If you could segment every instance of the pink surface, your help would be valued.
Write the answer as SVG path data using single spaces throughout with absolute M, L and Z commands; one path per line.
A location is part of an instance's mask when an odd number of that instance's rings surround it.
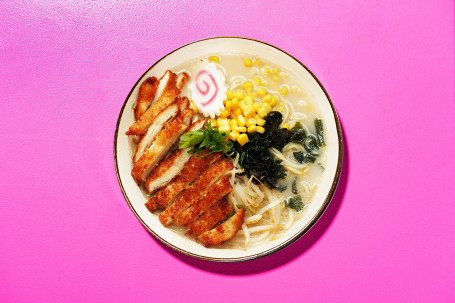
M 0 302 L 135 302 L 140 301 L 219 302 L 455 302 L 455 190 L 454 1 L 343 1 L 336 5 L 326 1 L 193 1 L 143 3 L 62 1 L 51 3 L 40 0 L 25 5 L 9 1 L 0 2 L 0 237 Z M 113 139 L 118 113 L 130 89 L 146 69 L 166 53 L 192 40 L 221 35 L 247 36 L 274 44 L 296 56 L 314 72 L 325 86 L 340 115 L 346 139 L 345 165 L 337 194 L 322 218 L 309 233 L 290 247 L 266 258 L 239 264 L 216 264 L 189 258 L 160 245 L 142 226 L 129 209 L 118 186 L 113 163 Z

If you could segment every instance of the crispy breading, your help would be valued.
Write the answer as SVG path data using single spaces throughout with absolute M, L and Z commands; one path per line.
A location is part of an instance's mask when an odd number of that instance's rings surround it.
M 191 187 L 184 191 L 175 201 L 172 205 L 167 208 L 160 214 L 159 218 L 161 222 L 165 226 L 169 226 L 173 221 L 178 214 L 183 211 L 190 206 L 202 196 L 208 189 L 211 186 L 221 178 L 225 173 L 233 168 L 232 164 L 228 160 L 223 158 L 204 171 L 196 180 Z
M 176 117 L 179 111 L 179 106 L 176 104 L 171 104 L 165 109 L 156 117 L 151 125 L 147 130 L 147 131 L 140 141 L 137 146 L 136 151 L 133 157 L 133 162 L 136 163 L 147 149 L 148 149 L 156 137 L 158 133 L 162 130 L 165 125 L 165 123 L 172 119 Z
M 144 205 L 152 212 L 165 209 L 173 201 L 175 197 L 188 187 L 199 175 L 214 162 L 221 158 L 222 154 L 220 153 L 215 153 L 205 156 L 210 151 L 206 150 L 203 154 L 197 156 L 193 156 L 184 166 L 181 172 L 170 182 L 147 201 Z
M 137 120 L 140 118 L 150 105 L 155 96 L 159 81 L 156 77 L 149 77 L 141 83 L 138 93 L 137 101 L 135 109 L 135 119 Z
M 192 223 L 203 213 L 210 207 L 224 196 L 232 190 L 232 186 L 229 181 L 229 177 L 224 175 L 221 179 L 208 189 L 208 191 L 198 200 L 190 206 L 185 210 L 180 213 L 174 220 L 175 224 L 182 226 L 186 226 Z
M 155 118 L 138 144 L 136 150 L 135 154 L 133 157 L 133 163 L 137 162 L 145 151 L 152 143 L 156 136 L 163 128 L 166 124 L 168 122 L 175 118 L 179 112 L 181 112 L 188 108 L 190 103 L 187 97 L 177 97 L 176 101 L 165 109 Z
M 198 240 L 206 247 L 218 245 L 228 240 L 233 238 L 237 233 L 241 227 L 244 221 L 245 211 L 244 207 L 235 214 L 225 222 L 210 230 L 205 232 L 198 237 Z
M 176 86 L 181 90 L 187 81 L 190 77 L 190 75 L 186 72 L 182 72 L 178 74 L 176 81 Z
M 176 86 L 178 77 L 178 75 L 169 70 L 166 70 L 162 77 L 159 80 L 159 84 L 158 84 L 155 96 L 152 100 L 151 103 L 152 104 L 158 100 L 162 95 L 165 91 L 174 86 Z
M 187 129 L 193 113 L 191 109 L 188 109 L 184 111 L 158 134 L 150 147 L 144 153 L 138 161 L 134 165 L 132 171 L 132 175 L 136 182 L 139 184 L 144 181 L 148 175 L 156 166 L 159 162 Z
M 180 173 L 186 163 L 188 162 L 192 155 L 192 153 L 189 153 L 190 148 L 186 148 L 184 149 L 178 149 L 172 152 L 170 156 L 162 160 L 158 166 L 152 171 L 147 179 L 145 187 L 149 193 L 152 193 L 158 189 L 164 186 L 178 174 Z M 194 131 L 199 129 L 203 127 L 205 123 L 205 120 L 201 120 L 192 124 L 187 131 Z
M 170 85 L 170 87 L 166 89 L 157 101 L 151 104 L 142 116 L 135 122 L 131 125 L 129 129 L 126 133 L 128 135 L 140 135 L 144 134 L 147 129 L 159 113 L 160 113 L 167 107 L 175 101 L 177 97 L 180 93 L 180 91 L 175 85 L 175 79 L 171 81 L 173 81 L 174 85 Z M 176 78 L 175 77 L 170 78 Z
M 225 197 L 217 202 L 201 215 L 196 220 L 190 227 L 186 234 L 187 235 L 196 237 L 209 230 L 217 223 L 227 216 L 231 210 L 228 199 Z

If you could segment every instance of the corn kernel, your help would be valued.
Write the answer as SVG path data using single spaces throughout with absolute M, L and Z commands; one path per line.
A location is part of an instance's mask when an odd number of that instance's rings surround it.
M 253 106 L 254 110 L 256 111 L 262 106 L 258 103 L 254 103 Z
M 287 96 L 289 92 L 289 91 L 288 87 L 283 85 L 283 86 L 280 87 L 279 91 L 282 96 Z
M 253 62 L 254 65 L 260 66 L 262 64 L 261 60 L 257 59 L 256 58 Z
M 232 130 L 234 130 L 237 126 L 238 128 L 237 121 L 235 119 L 233 119 L 229 121 L 229 124 Z
M 229 125 L 223 125 L 219 127 L 218 126 L 218 130 L 221 132 L 229 132 L 231 130 Z
M 261 87 L 257 89 L 256 92 L 259 96 L 264 96 L 267 92 L 267 90 L 263 87 Z
M 217 126 L 219 127 L 224 125 L 228 125 L 228 119 L 219 117 L 218 119 L 217 117 Z
M 245 144 L 249 141 L 247 134 L 240 134 L 237 138 L 237 142 L 241 145 L 243 146 Z
M 263 80 L 261 82 L 262 87 L 263 86 L 267 86 L 267 81 Z
M 242 100 L 245 96 L 245 93 L 243 91 L 237 90 L 238 91 L 234 92 L 234 97 L 238 99 L 238 100 Z
M 232 99 L 234 95 L 233 94 L 229 89 L 226 93 L 227 99 Z
M 190 109 L 192 109 L 195 114 L 198 114 L 198 110 L 197 106 L 193 103 L 191 101 L 190 105 Z
M 262 100 L 262 102 L 270 103 L 271 99 L 272 99 L 272 95 L 268 94 L 264 96 Z
M 276 74 L 280 71 L 279 70 L 277 67 L 273 67 L 275 68 L 272 68 L 271 72 L 273 73 L 271 74 Z
M 250 97 L 253 95 L 253 91 L 252 90 L 248 90 L 247 92 L 247 96 L 251 96 Z
M 256 131 L 262 134 L 266 131 L 265 130 L 263 127 L 259 126 L 257 126 L 256 129 Z
M 256 122 L 258 126 L 264 126 L 266 122 L 264 119 L 260 118 L 255 120 L 257 121 Z
M 245 67 L 251 67 L 252 65 L 252 60 L 250 58 L 246 57 L 244 59 L 244 63 Z
M 268 103 L 263 103 L 262 106 L 263 110 L 264 108 L 266 112 L 269 113 L 271 110 L 272 112 L 272 106 Z
M 208 60 L 209 62 L 218 63 L 220 62 L 220 60 L 219 56 L 214 55 L 210 55 L 212 56 L 209 56 Z
M 247 81 L 243 83 L 242 86 L 245 91 L 246 91 L 253 88 L 253 83 L 249 81 Z
M 239 102 L 239 106 L 242 111 L 245 111 L 245 109 L 248 104 L 243 100 Z
M 262 106 L 257 112 L 260 118 L 265 118 L 263 117 L 267 116 L 268 113 L 267 112 Z
M 217 121 L 214 119 L 210 119 L 209 122 L 211 127 L 217 127 Z
M 232 109 L 232 107 L 231 100 L 227 100 L 225 106 L 225 111 L 226 111 L 230 113 Z
M 257 76 L 253 78 L 253 80 L 256 85 L 257 86 L 259 86 L 260 85 L 262 81 L 261 77 Z
M 239 126 L 235 128 L 235 132 L 236 131 L 240 133 L 246 132 L 247 130 L 247 128 L 243 126 Z
M 250 118 L 254 117 L 256 113 L 253 106 L 251 105 L 247 105 L 243 111 L 243 113 L 245 117 L 246 118 Z
M 239 108 L 237 108 L 237 109 L 233 111 L 234 116 L 237 117 L 241 115 L 243 115 L 243 113 L 241 109 Z
M 279 99 L 275 96 L 272 96 L 270 102 L 270 104 L 272 107 L 276 105 L 278 100 Z
M 222 118 L 228 118 L 230 116 L 230 112 L 225 110 L 223 111 L 221 111 L 220 116 Z
M 269 75 L 271 73 L 271 69 L 269 67 L 265 67 L 261 69 L 261 74 L 264 75 Z
M 246 126 L 248 127 L 252 125 L 256 125 L 256 120 L 253 118 L 249 118 L 246 122 Z
M 272 79 L 273 81 L 278 82 L 280 80 L 277 76 L 273 76 Z
M 253 102 L 251 96 L 246 96 L 247 97 L 244 97 L 243 101 L 247 104 L 251 104 L 249 105 L 253 104 Z
M 228 138 L 233 141 L 237 141 L 236 140 L 240 134 L 236 131 L 231 131 L 229 134 Z
M 236 98 L 232 98 L 231 103 L 230 101 L 231 106 L 231 110 L 234 111 L 239 108 L 239 103 L 237 99 Z
M 245 126 L 246 122 L 246 121 L 243 115 L 238 115 L 237 120 L 237 124 L 240 126 Z
M 280 128 L 286 129 L 289 130 L 290 128 L 289 124 L 287 123 L 283 123 L 285 124 L 282 124 Z
M 256 125 L 253 125 L 249 126 L 247 131 L 249 132 L 247 133 L 252 133 L 256 132 Z

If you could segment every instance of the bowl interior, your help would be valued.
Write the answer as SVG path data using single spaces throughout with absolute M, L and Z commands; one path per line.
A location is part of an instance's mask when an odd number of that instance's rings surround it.
M 129 205 L 142 224 L 159 240 L 183 253 L 203 259 L 223 262 L 240 261 L 257 258 L 274 252 L 290 244 L 304 234 L 322 214 L 329 202 L 335 190 L 341 169 L 342 149 L 342 143 L 340 125 L 335 111 L 325 91 L 308 69 L 295 59 L 283 51 L 271 45 L 251 39 L 227 37 L 222 37 L 198 41 L 182 47 L 172 52 L 153 65 L 138 81 L 131 91 L 120 113 L 115 136 L 114 150 L 117 174 L 119 182 L 125 197 Z M 192 240 L 183 237 L 160 223 L 157 216 L 149 212 L 144 205 L 147 198 L 136 184 L 131 176 L 132 162 L 132 149 L 125 133 L 134 121 L 134 113 L 133 106 L 136 102 L 139 85 L 146 78 L 152 76 L 160 77 L 167 70 L 193 59 L 204 57 L 214 53 L 232 53 L 247 54 L 267 59 L 286 70 L 294 74 L 304 87 L 312 93 L 318 105 L 326 128 L 325 135 L 327 146 L 327 162 L 322 180 L 304 216 L 294 223 L 292 227 L 281 237 L 273 241 L 248 250 L 234 249 L 206 248 Z

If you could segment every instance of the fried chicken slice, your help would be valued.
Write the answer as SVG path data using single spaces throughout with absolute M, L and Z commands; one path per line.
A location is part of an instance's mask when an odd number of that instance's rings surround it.
M 148 175 L 168 152 L 184 132 L 188 129 L 188 125 L 194 113 L 190 108 L 180 113 L 182 114 L 167 125 L 156 137 L 156 138 L 151 145 L 134 165 L 132 171 L 132 176 L 138 184 L 145 181 Z
M 180 73 L 179 73 L 176 80 L 176 84 L 177 88 L 181 90 L 186 83 L 187 81 L 190 77 L 188 73 L 186 72 L 182 72 Z
M 217 223 L 227 216 L 231 210 L 228 199 L 225 197 L 213 205 L 206 211 L 202 215 L 197 218 L 195 222 L 191 225 L 189 229 L 186 233 L 186 235 L 196 237 L 209 230 Z
M 145 187 L 148 192 L 152 193 L 160 188 L 164 186 L 170 181 L 178 174 L 180 173 L 186 163 L 191 159 L 192 153 L 189 153 L 190 148 L 186 148 L 184 149 L 178 149 L 172 152 L 170 156 L 161 161 L 159 165 L 152 171 L 146 181 Z M 199 120 L 191 125 L 188 131 L 194 131 L 199 129 L 203 127 L 206 121 L 207 120 Z
M 203 154 L 194 156 L 185 164 L 181 172 L 170 182 L 147 201 L 144 205 L 152 212 L 164 209 L 175 199 L 175 197 L 188 187 L 202 172 L 216 161 L 220 159 L 222 155 L 221 153 L 214 153 L 206 156 L 209 151 L 207 149 Z
M 218 245 L 228 240 L 233 238 L 237 233 L 241 227 L 244 221 L 245 211 L 244 207 L 235 214 L 225 222 L 212 229 L 201 234 L 197 239 L 206 247 Z
M 193 204 L 176 216 L 175 221 L 174 219 L 175 224 L 182 226 L 186 226 L 192 223 L 203 213 L 215 203 L 227 194 L 232 190 L 232 185 L 230 184 L 228 176 L 224 176 L 217 182 L 212 186 L 209 189 L 202 197 Z
M 222 177 L 225 173 L 233 168 L 233 166 L 227 159 L 223 158 L 211 166 L 202 173 L 196 180 L 190 188 L 185 191 L 176 199 L 174 203 L 167 208 L 160 214 L 159 218 L 161 222 L 164 226 L 169 226 L 173 221 L 177 215 L 195 202 L 216 182 Z
M 150 105 L 155 103 L 156 101 L 160 99 L 164 92 L 170 89 L 171 87 L 176 86 L 177 80 L 177 75 L 172 72 L 173 71 L 167 70 L 166 71 L 163 75 L 158 81 L 158 83 L 155 96 L 154 97 L 151 101 Z M 177 87 L 181 90 L 181 87 Z
M 147 149 L 149 148 L 156 136 L 163 128 L 165 125 L 165 123 L 175 118 L 179 112 L 183 111 L 189 107 L 189 100 L 185 97 L 178 97 L 176 102 L 170 105 L 165 109 L 155 118 L 145 134 L 140 141 L 137 146 L 135 154 L 133 157 L 133 162 L 136 163 Z
M 159 98 L 159 99 L 152 103 L 141 117 L 135 122 L 131 125 L 129 129 L 126 133 L 128 135 L 143 135 L 146 131 L 155 118 L 167 107 L 175 101 L 177 97 L 180 93 L 180 89 L 176 88 L 175 81 L 176 75 L 170 72 L 169 81 L 170 82 Z
M 137 101 L 135 109 L 135 119 L 138 120 L 144 113 L 150 105 L 155 96 L 159 82 L 159 80 L 155 77 L 149 77 L 141 83 L 138 93 Z

